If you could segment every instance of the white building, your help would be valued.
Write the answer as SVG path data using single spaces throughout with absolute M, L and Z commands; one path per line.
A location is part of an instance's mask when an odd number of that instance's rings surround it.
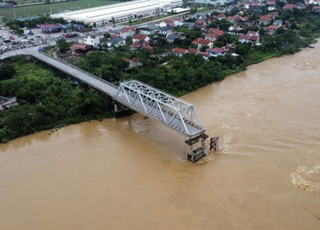
M 173 9 L 177 7 L 182 6 L 182 0 L 134 0 L 134 1 L 98 7 L 75 11 L 65 12 L 51 15 L 51 18 L 63 18 L 68 21 L 81 21 L 85 23 L 90 24 L 96 23 L 97 26 L 101 26 L 108 22 L 110 24 L 114 18 L 115 23 L 132 20 L 153 15 L 165 14 Z
M 94 47 L 98 47 L 98 46 L 100 43 L 100 38 L 97 36 L 92 35 L 88 35 L 85 39 L 84 37 L 84 43 L 88 45 L 92 45 Z

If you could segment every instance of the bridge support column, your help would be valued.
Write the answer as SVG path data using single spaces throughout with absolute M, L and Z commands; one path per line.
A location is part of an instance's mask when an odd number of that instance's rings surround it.
M 114 102 L 114 111 L 115 113 L 119 112 L 119 110 L 116 102 Z
M 114 108 L 114 117 L 117 118 L 123 117 L 125 116 L 132 115 L 132 111 L 128 108 L 118 103 L 117 101 L 113 100 Z
M 206 156 L 205 140 L 209 137 L 204 133 L 198 136 L 188 139 L 185 143 L 189 145 L 189 148 L 186 156 L 188 160 L 194 163 L 196 162 L 205 156 Z M 194 145 L 198 143 L 199 141 L 201 142 L 200 145 L 202 145 L 194 150 Z

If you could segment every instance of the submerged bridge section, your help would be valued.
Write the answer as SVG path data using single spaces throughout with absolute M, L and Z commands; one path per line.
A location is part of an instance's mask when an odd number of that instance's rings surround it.
M 196 162 L 204 156 L 206 156 L 205 141 L 208 136 L 205 133 L 205 129 L 202 125 L 193 105 L 188 103 L 160 90 L 135 80 L 133 80 L 121 83 L 119 87 L 113 84 L 95 76 L 67 63 L 43 54 L 34 49 L 29 49 L 23 55 L 29 55 L 83 82 L 98 90 L 111 96 L 116 101 L 142 114 L 147 117 L 151 118 L 184 135 L 187 139 L 185 143 L 190 147 L 186 157 L 192 162 Z M 7 55 L 7 57 L 17 55 L 22 53 L 13 53 Z M 198 146 L 195 150 L 194 147 L 200 141 L 200 147 Z

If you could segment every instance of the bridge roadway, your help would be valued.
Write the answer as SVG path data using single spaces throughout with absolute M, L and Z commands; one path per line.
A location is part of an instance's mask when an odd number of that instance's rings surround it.
M 156 107 L 145 102 L 147 101 L 155 101 L 151 95 L 143 96 L 148 99 L 138 100 L 128 93 L 126 97 L 119 97 L 118 91 L 119 87 L 80 69 L 68 63 L 58 60 L 39 52 L 37 47 L 26 48 L 26 49 L 7 52 L 0 56 L 1 59 L 18 55 L 30 55 L 39 60 L 85 83 L 98 90 L 107 94 L 120 103 L 125 105 L 132 109 L 165 125 L 184 135 L 189 139 L 204 134 L 205 128 L 201 124 L 199 120 L 195 121 L 187 118 L 187 112 L 182 113 L 182 109 L 160 101 L 161 106 Z M 173 97 L 172 98 L 176 101 L 184 103 L 191 107 L 187 111 L 194 110 L 193 106 Z M 170 108 L 171 112 L 163 108 Z M 128 102 L 132 100 L 132 104 Z M 184 111 L 187 108 L 183 108 Z M 140 96 L 141 98 L 141 91 Z

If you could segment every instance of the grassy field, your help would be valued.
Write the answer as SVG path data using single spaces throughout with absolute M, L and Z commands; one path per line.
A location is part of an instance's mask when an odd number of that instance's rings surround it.
M 15 11 L 16 18 L 23 17 L 29 17 L 36 16 L 49 13 L 50 14 L 52 8 L 52 13 L 57 13 L 66 10 L 76 10 L 89 8 L 112 4 L 118 3 L 118 1 L 114 0 L 76 0 L 78 1 L 65 2 L 61 2 L 49 4 L 38 5 L 22 7 L 18 7 L 13 9 L 0 9 L 0 15 L 9 19 L 14 19 L 14 13 Z M 21 1 L 17 1 L 18 3 L 23 2 L 23 0 L 19 0 Z M 34 0 L 29 0 L 30 1 L 32 2 Z M 27 3 L 28 0 L 25 2 Z
M 17 5 L 26 4 L 34 3 L 38 3 L 40 1 L 36 0 L 15 0 L 17 3 Z M 44 1 L 45 0 L 41 1 L 44 2 Z

